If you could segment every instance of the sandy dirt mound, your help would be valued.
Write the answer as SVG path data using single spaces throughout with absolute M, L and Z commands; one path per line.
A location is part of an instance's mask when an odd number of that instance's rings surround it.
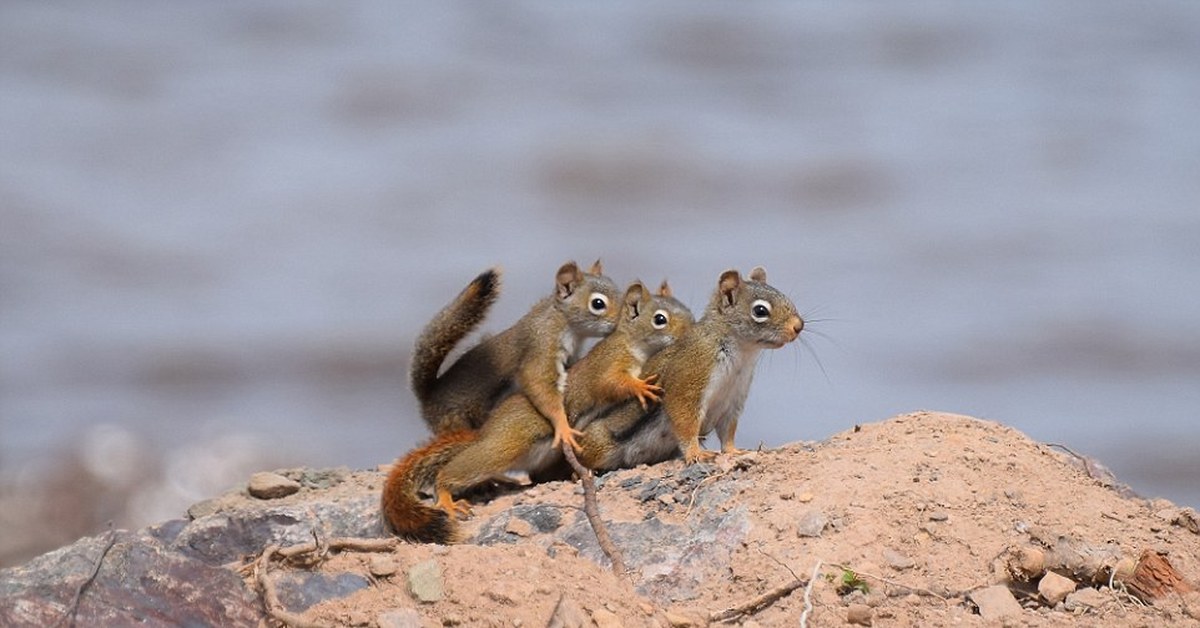
M 1200 625 L 1200 601 L 1195 593 L 1171 593 L 1146 606 L 1116 579 L 1110 589 L 1106 578 L 1121 557 L 1126 570 L 1146 552 L 1164 558 L 1183 579 L 1180 590 L 1200 581 L 1200 536 L 1194 511 L 1131 496 L 1091 462 L 1030 439 L 1006 426 L 962 416 L 922 412 L 857 427 L 821 443 L 804 443 L 721 458 L 716 464 L 685 467 L 679 462 L 616 472 L 601 478 L 600 507 L 632 566 L 629 580 L 614 577 L 599 551 L 582 539 L 581 491 L 575 483 L 540 484 L 476 505 L 474 517 L 464 525 L 474 542 L 448 547 L 404 544 L 395 552 L 340 553 L 315 569 L 327 575 L 357 574 L 370 584 L 349 595 L 316 603 L 301 614 L 308 620 L 346 625 L 421 626 L 462 625 L 524 626 L 561 625 L 702 625 L 717 612 L 737 607 L 783 585 L 806 584 L 759 609 L 733 617 L 747 625 L 797 625 L 809 600 L 808 625 L 842 625 L 850 621 L 880 625 L 991 625 L 999 621 L 1015 625 Z M 1061 591 L 1038 594 L 1041 572 L 1020 572 L 1032 554 L 1051 557 L 1065 545 L 1084 549 L 1111 563 L 1072 574 L 1068 565 L 1057 570 L 1072 580 Z M 379 491 L 379 474 L 354 474 L 361 490 Z M 686 546 L 682 552 L 668 552 L 674 540 Z

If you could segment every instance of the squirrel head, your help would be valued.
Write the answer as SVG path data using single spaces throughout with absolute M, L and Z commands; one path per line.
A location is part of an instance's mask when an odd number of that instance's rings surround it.
M 756 267 L 743 279 L 736 270 L 727 270 L 720 275 L 718 285 L 705 315 L 717 318 L 729 326 L 737 340 L 743 343 L 769 348 L 779 348 L 796 339 L 805 325 L 794 305 L 786 295 L 766 283 L 766 271 L 761 267 Z
M 669 285 L 664 280 L 657 295 L 651 293 L 640 281 L 636 281 L 626 290 L 623 300 L 623 308 L 618 324 L 618 329 L 624 330 L 650 354 L 654 353 L 669 345 L 682 336 L 695 320 L 686 306 L 672 296 Z
M 561 266 L 556 275 L 555 296 L 556 307 L 566 317 L 569 326 L 574 332 L 583 336 L 592 337 L 604 336 L 612 332 L 616 325 L 620 308 L 615 305 L 618 295 L 616 284 L 604 274 L 601 263 L 598 259 L 586 273 L 581 270 L 573 260 Z

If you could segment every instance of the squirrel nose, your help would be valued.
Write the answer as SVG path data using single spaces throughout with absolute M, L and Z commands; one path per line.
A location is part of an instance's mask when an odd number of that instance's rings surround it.
M 797 316 L 793 319 L 792 324 L 792 329 L 797 337 L 803 329 L 804 325 L 803 319 Z

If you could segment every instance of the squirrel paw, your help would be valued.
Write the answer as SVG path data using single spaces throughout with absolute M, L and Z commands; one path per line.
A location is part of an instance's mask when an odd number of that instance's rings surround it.
M 654 383 L 658 378 L 657 374 L 653 374 L 643 379 L 632 378 L 630 386 L 633 394 L 638 400 L 643 410 L 647 408 L 648 402 L 659 402 L 663 389 Z
M 439 491 L 436 507 L 444 511 L 452 518 L 464 519 L 470 516 L 472 512 L 470 505 L 466 500 L 454 500 L 448 491 Z
M 556 428 L 552 444 L 553 449 L 558 449 L 563 442 L 569 444 L 575 452 L 582 451 L 582 445 L 576 440 L 576 436 L 584 436 L 583 432 L 570 427 L 566 427 L 560 430 Z
M 685 464 L 691 464 L 699 462 L 710 462 L 716 459 L 718 452 L 702 449 L 698 446 L 687 451 L 684 453 Z

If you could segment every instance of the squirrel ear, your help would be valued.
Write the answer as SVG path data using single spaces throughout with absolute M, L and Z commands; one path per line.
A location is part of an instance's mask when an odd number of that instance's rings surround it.
M 749 278 L 754 281 L 764 283 L 767 281 L 766 273 L 765 269 L 761 266 L 756 266 L 750 273 Z
M 736 301 L 736 293 L 741 284 L 741 280 L 738 271 L 731 269 L 722 273 L 719 279 L 718 285 L 718 289 L 723 301 L 727 305 L 733 305 Z
M 594 263 L 589 270 L 589 274 L 596 275 L 603 275 L 603 271 L 601 261 L 599 258 Z
M 666 279 L 664 279 L 660 286 L 659 290 L 658 295 L 664 297 L 672 297 L 673 295 L 672 291 Z
M 569 261 L 561 266 L 556 275 L 556 294 L 559 299 L 565 299 L 571 296 L 582 279 L 582 274 L 574 261 Z
M 640 314 L 642 302 L 649 298 L 648 292 L 644 286 L 640 281 L 635 281 L 627 290 L 624 296 L 624 304 L 631 320 L 637 318 Z

